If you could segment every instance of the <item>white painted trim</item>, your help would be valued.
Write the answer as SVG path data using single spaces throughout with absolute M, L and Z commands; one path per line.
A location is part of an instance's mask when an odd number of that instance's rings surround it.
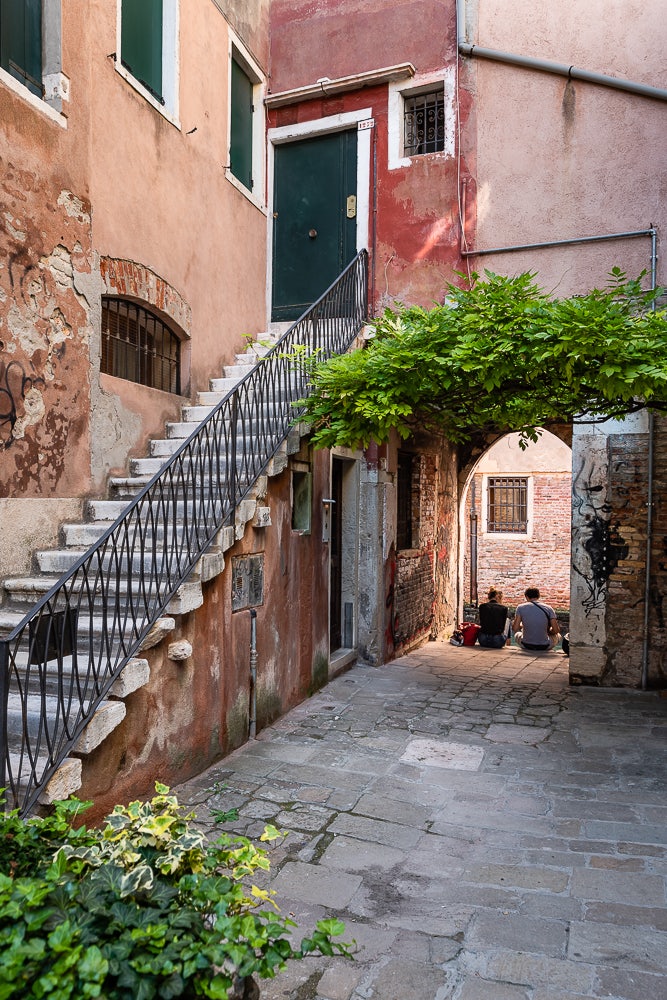
M 268 207 L 267 222 L 267 316 L 271 316 L 271 300 L 273 253 L 273 199 L 275 146 L 306 138 L 343 131 L 372 117 L 372 108 L 364 108 L 357 111 L 348 112 L 291 125 L 268 129 L 268 157 L 267 198 Z M 370 189 L 372 137 L 373 129 L 366 129 L 357 132 L 357 190 L 356 251 L 368 248 L 370 240 Z
M 455 67 L 448 67 L 436 74 L 415 76 L 408 84 L 404 81 L 391 82 L 388 87 L 388 170 L 411 167 L 415 159 L 440 159 L 453 158 L 455 154 L 456 127 L 455 80 Z M 442 82 L 444 88 L 445 135 L 443 152 L 422 154 L 417 157 L 407 157 L 403 155 L 403 124 L 405 99 L 428 91 Z
M 505 473 L 492 472 L 494 473 L 483 473 L 482 477 L 481 528 L 481 534 L 490 539 L 497 539 L 505 541 L 527 541 L 533 539 L 534 509 L 534 478 L 531 474 L 515 473 L 509 472 Z M 527 479 L 527 529 L 526 533 L 488 531 L 488 478 L 508 478 Z
M 266 214 L 265 164 L 266 160 L 266 116 L 264 99 L 267 85 L 264 72 L 235 33 L 229 28 L 227 79 L 227 124 L 225 166 L 225 178 L 257 208 Z M 231 63 L 236 53 L 237 62 L 242 66 L 253 85 L 252 158 L 252 171 L 253 187 L 251 191 L 231 172 Z
M 274 108 L 292 105 L 317 97 L 324 97 L 360 89 L 365 86 L 376 86 L 393 81 L 409 79 L 415 75 L 415 67 L 410 63 L 400 63 L 392 66 L 350 75 L 332 80 L 326 77 L 322 77 L 312 84 L 290 90 L 267 95 L 266 100 L 267 107 Z
M 62 128 L 67 130 L 67 118 L 62 114 L 54 109 L 42 99 L 34 94 L 24 85 L 13 77 L 5 69 L 0 68 L 0 84 L 4 85 L 16 95 L 24 101 L 31 107 Z
M 121 41 L 122 37 L 122 0 L 117 0 L 116 43 L 115 69 L 118 74 L 157 111 L 177 129 L 181 129 L 179 117 L 179 82 L 180 60 L 179 29 L 179 0 L 163 0 L 162 50 L 162 85 L 164 104 L 155 98 L 153 94 L 122 65 Z

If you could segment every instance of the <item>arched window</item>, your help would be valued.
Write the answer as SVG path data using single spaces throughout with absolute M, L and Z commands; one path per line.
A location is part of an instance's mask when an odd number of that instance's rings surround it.
M 112 297 L 102 297 L 102 348 L 101 371 L 108 374 L 154 388 L 180 394 L 180 340 L 172 330 L 156 315 L 132 302 Z

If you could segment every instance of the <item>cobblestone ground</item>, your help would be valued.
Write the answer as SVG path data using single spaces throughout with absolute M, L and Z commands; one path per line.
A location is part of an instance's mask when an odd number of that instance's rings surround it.
M 357 942 L 355 961 L 319 957 L 292 964 L 274 980 L 261 982 L 262 1000 L 667 1000 L 667 767 L 667 699 L 654 693 L 568 687 L 566 659 L 558 652 L 533 656 L 512 647 L 498 652 L 432 642 L 383 668 L 355 667 L 214 768 L 175 790 L 181 801 L 194 807 L 207 831 L 217 832 L 211 810 L 238 807 L 239 819 L 228 827 L 256 838 L 268 821 L 291 833 L 273 852 L 270 882 L 283 913 L 292 914 L 304 933 L 321 917 L 339 915 L 346 923 L 345 939 Z

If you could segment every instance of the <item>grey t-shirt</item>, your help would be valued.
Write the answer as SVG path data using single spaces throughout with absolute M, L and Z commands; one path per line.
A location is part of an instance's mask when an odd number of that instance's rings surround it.
M 556 618 L 553 608 L 541 602 L 535 602 L 529 601 L 517 607 L 516 612 L 522 623 L 522 641 L 533 645 L 547 645 L 550 641 L 548 629 L 550 620 Z

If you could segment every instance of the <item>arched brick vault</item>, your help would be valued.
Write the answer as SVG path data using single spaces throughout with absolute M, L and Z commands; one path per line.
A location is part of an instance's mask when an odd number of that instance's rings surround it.
M 109 257 L 100 257 L 100 268 L 104 289 L 104 294 L 131 299 L 139 303 L 148 305 L 172 327 L 176 327 L 178 332 L 188 339 L 191 335 L 192 323 L 192 312 L 190 307 L 176 289 L 148 267 L 129 260 Z
M 475 466 L 485 451 L 504 436 L 515 430 L 508 426 L 505 430 L 492 434 L 476 434 L 467 442 L 458 446 L 458 471 L 459 493 L 459 499 Z M 572 449 L 572 423 L 567 423 L 551 425 L 546 429 L 566 444 Z

